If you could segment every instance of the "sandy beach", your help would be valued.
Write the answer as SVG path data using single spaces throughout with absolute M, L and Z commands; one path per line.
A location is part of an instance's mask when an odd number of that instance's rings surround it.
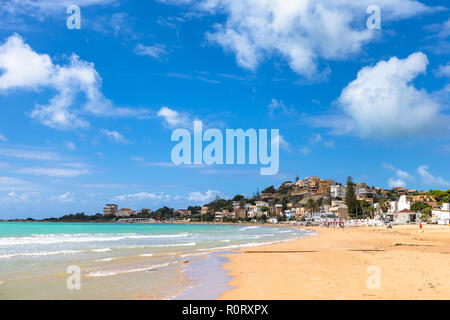
M 225 256 L 231 261 L 223 266 L 233 278 L 228 284 L 234 288 L 222 294 L 221 299 L 286 299 L 290 300 L 305 299 L 450 299 L 450 226 L 425 225 L 422 233 L 416 224 L 407 226 L 394 226 L 391 230 L 385 227 L 333 229 L 323 228 L 311 228 L 319 235 L 288 242 L 239 250 L 240 254 L 230 254 Z M 376 275 L 379 270 L 380 287 L 376 289 Z

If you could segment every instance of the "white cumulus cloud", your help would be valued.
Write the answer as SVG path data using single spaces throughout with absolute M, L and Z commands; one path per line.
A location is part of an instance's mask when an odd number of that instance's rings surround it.
M 135 47 L 134 52 L 135 54 L 143 56 L 149 56 L 158 59 L 167 54 L 166 48 L 165 45 L 159 44 L 157 44 L 153 46 L 146 46 L 140 43 Z
M 389 178 L 388 181 L 388 185 L 390 188 L 397 187 L 405 187 L 409 184 L 408 183 L 414 180 L 414 177 L 411 175 L 406 171 L 401 169 L 397 169 L 396 167 L 392 165 L 387 163 L 382 163 L 382 167 L 394 173 L 394 176 Z
M 279 135 L 278 138 L 278 144 L 279 148 L 288 152 L 291 152 L 291 144 L 287 141 L 285 139 L 282 135 Z
M 89 122 L 82 117 L 83 114 L 90 114 L 98 116 L 144 116 L 149 113 L 145 110 L 135 110 L 127 108 L 116 108 L 111 101 L 104 97 L 101 91 L 102 79 L 95 69 L 94 64 L 82 60 L 75 54 L 70 55 L 69 64 L 65 66 L 55 65 L 47 54 L 40 54 L 36 52 L 27 44 L 21 36 L 14 34 L 8 38 L 4 44 L 0 45 L 0 69 L 4 71 L 0 75 L 0 93 L 6 94 L 20 90 L 37 90 L 46 88 L 56 92 L 47 105 L 36 105 L 30 116 L 45 125 L 57 129 L 66 129 L 85 128 L 89 126 Z M 81 108 L 77 108 L 75 102 L 81 96 L 85 101 Z
M 163 107 L 157 112 L 157 116 L 158 116 L 164 119 L 167 126 L 171 128 L 174 128 L 182 126 L 186 127 L 190 125 L 190 122 L 189 115 L 185 114 L 186 113 L 181 113 L 173 109 L 167 107 Z
M 436 75 L 440 77 L 450 77 L 450 63 L 445 64 L 447 65 L 441 65 L 436 71 Z
M 186 5 L 192 10 L 203 15 L 218 15 L 225 17 L 224 23 L 214 23 L 212 30 L 207 33 L 207 39 L 213 43 L 219 44 L 226 50 L 235 54 L 237 63 L 244 68 L 255 70 L 261 62 L 276 56 L 284 59 L 294 71 L 309 78 L 320 78 L 318 66 L 321 60 L 337 60 L 348 59 L 352 56 L 361 52 L 364 45 L 376 38 L 380 34 L 366 28 L 366 10 L 369 5 L 376 4 L 383 9 L 382 14 L 383 21 L 398 20 L 433 11 L 434 9 L 414 0 L 380 0 L 375 3 L 371 0 L 361 0 L 357 1 L 347 0 L 197 0 L 158 0 L 163 3 Z
M 70 202 L 74 202 L 73 196 L 70 192 L 66 192 L 66 193 L 57 196 L 53 196 L 49 199 L 52 201 L 57 201 L 65 203 Z
M 425 165 L 420 165 L 417 169 L 415 175 L 411 174 L 404 170 L 398 169 L 394 166 L 390 164 L 384 163 L 381 165 L 386 169 L 393 172 L 395 176 L 388 178 L 388 185 L 390 188 L 397 187 L 405 187 L 409 184 L 414 181 L 418 181 L 427 186 L 438 187 L 446 187 L 450 186 L 450 182 L 441 177 L 436 176 L 429 172 L 429 166 Z
M 13 192 L 14 191 L 10 192 L 4 196 L 0 196 L 0 201 L 11 202 L 18 202 L 20 203 L 25 202 L 36 199 L 40 194 L 39 192 L 27 192 L 21 193 Z
M 110 131 L 111 130 L 102 129 L 101 132 L 107 137 L 111 140 L 118 143 L 129 143 L 129 141 L 120 133 L 114 130 Z
M 380 61 L 375 65 L 362 68 L 357 74 L 357 78 L 345 87 L 337 101 L 341 114 L 332 116 L 318 117 L 313 120 L 316 126 L 332 128 L 333 132 L 339 134 L 351 134 L 366 138 L 377 139 L 428 136 L 447 134 L 450 130 L 450 117 L 442 112 L 443 107 L 434 96 L 423 89 L 416 88 L 412 82 L 419 74 L 425 74 L 428 63 L 428 57 L 421 52 L 416 52 L 404 59 L 393 57 L 386 61 Z
M 389 188 L 400 187 L 405 187 L 407 186 L 407 182 L 401 179 L 392 177 L 388 179 L 388 184 Z
M 432 186 L 450 186 L 450 182 L 438 176 L 436 176 L 429 172 L 429 167 L 426 165 L 421 165 L 417 170 L 418 173 L 422 180 L 424 184 Z
M 200 192 L 195 192 L 189 193 L 188 198 L 188 200 L 198 202 L 202 202 L 204 203 L 209 202 L 215 199 L 217 195 L 218 196 L 222 196 L 223 195 L 221 192 L 213 190 L 209 190 L 204 193 Z

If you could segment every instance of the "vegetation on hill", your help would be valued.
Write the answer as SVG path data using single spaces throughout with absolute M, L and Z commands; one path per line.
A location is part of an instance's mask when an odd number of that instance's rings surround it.
M 450 189 L 446 191 L 436 190 L 431 190 L 425 195 L 433 196 L 439 204 L 446 203 L 450 203 Z
M 271 186 L 270 186 L 263 190 L 262 193 L 272 193 L 270 194 L 276 193 L 276 190 L 273 185 Z
M 87 215 L 83 212 L 81 213 L 71 214 L 65 215 L 59 218 L 51 218 L 43 219 L 43 221 L 56 222 L 88 222 L 113 221 L 116 217 L 113 215 L 109 215 L 105 216 L 99 213 L 98 213 L 94 215 Z
M 412 205 L 411 206 L 411 210 L 415 212 L 420 212 L 425 209 L 428 208 L 433 208 L 429 204 L 419 201 L 417 202 L 416 202 Z

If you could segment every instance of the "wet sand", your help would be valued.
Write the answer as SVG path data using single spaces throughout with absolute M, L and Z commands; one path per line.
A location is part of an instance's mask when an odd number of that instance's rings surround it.
M 231 261 L 223 266 L 233 278 L 228 284 L 234 288 L 222 294 L 220 299 L 235 299 L 239 300 L 252 299 L 290 300 L 305 299 L 450 299 L 450 226 L 425 225 L 422 233 L 416 224 L 409 226 L 394 226 L 391 230 L 384 227 L 369 227 L 340 229 L 312 228 L 319 235 L 288 242 L 244 249 L 238 254 L 225 255 Z M 379 288 L 377 288 L 377 270 L 379 273 Z

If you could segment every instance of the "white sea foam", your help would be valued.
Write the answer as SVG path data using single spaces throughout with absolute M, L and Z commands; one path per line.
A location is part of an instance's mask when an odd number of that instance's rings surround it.
M 180 247 L 189 246 L 196 246 L 196 242 L 191 242 L 187 243 L 178 243 L 168 244 L 152 245 L 147 246 L 149 247 L 177 247 L 182 246 Z
M 200 253 L 190 253 L 182 254 L 181 257 L 186 257 L 197 256 L 201 256 L 209 254 L 209 252 L 202 252 Z
M 42 256 L 61 255 L 71 254 L 75 254 L 83 252 L 82 250 L 63 250 L 59 251 L 56 251 L 38 252 L 20 253 L 16 253 L 4 255 L 0 255 L 0 259 L 3 259 L 17 257 L 24 256 L 22 257 Z
M 98 272 L 93 272 L 89 274 L 88 273 L 88 277 L 103 277 L 116 275 L 118 274 L 117 272 L 109 271 L 96 271 Z
M 21 252 L 3 255 L 0 255 L 0 259 L 12 258 L 17 257 L 29 257 L 50 256 L 61 255 L 76 254 L 88 252 L 94 252 L 98 253 L 103 252 L 109 252 L 112 250 L 108 248 L 99 248 L 99 249 L 77 250 L 64 250 L 52 251 L 30 252 Z
M 247 230 L 257 229 L 260 227 L 256 226 L 247 226 L 249 227 L 245 227 L 238 229 L 242 231 Z
M 198 249 L 198 251 L 215 251 L 229 249 L 234 249 L 239 248 L 239 245 L 229 245 L 231 246 L 214 247 L 210 248 Z
M 234 249 L 251 247 L 255 246 L 266 245 L 283 242 L 286 240 L 281 240 L 279 241 L 257 242 L 254 242 L 236 245 L 225 246 L 209 248 L 199 249 L 196 250 L 200 251 L 218 251 L 230 249 Z
M 169 262 L 161 264 L 153 265 L 149 266 L 149 267 L 130 269 L 120 270 L 100 271 L 96 271 L 92 272 L 87 275 L 89 277 L 100 277 L 115 276 L 115 275 L 131 273 L 142 272 L 148 271 L 169 266 L 170 265 L 179 263 L 179 261 L 172 261 L 174 262 Z
M 251 247 L 255 246 L 266 245 L 278 243 L 283 242 L 285 241 L 269 241 L 267 242 L 260 242 L 248 243 L 240 245 L 241 248 Z
M 99 249 L 92 249 L 89 251 L 96 252 L 109 252 L 112 250 L 109 248 L 101 248 Z
M 183 233 L 181 234 L 144 235 L 128 234 L 119 234 L 115 235 L 107 234 L 45 234 L 22 237 L 6 237 L 0 238 L 0 246 L 45 245 L 49 244 L 66 243 L 95 242 L 100 242 L 117 241 L 131 239 L 137 240 L 142 239 L 176 238 L 191 236 L 189 233 Z
M 190 242 L 188 243 L 172 243 L 166 244 L 142 245 L 138 245 L 124 246 L 116 247 L 116 249 L 128 249 L 147 248 L 153 248 L 158 247 L 156 248 L 173 247 L 179 247 L 190 246 L 194 246 L 197 244 L 194 242 Z
M 250 238 L 257 239 L 264 237 L 271 237 L 276 235 L 272 233 L 270 234 L 262 234 L 250 237 Z
M 111 261 L 115 259 L 114 257 L 109 257 L 111 258 L 98 259 L 94 261 L 101 262 L 107 262 Z
M 155 254 L 151 253 L 146 253 L 148 254 L 140 254 L 140 256 L 145 257 L 151 257 Z

